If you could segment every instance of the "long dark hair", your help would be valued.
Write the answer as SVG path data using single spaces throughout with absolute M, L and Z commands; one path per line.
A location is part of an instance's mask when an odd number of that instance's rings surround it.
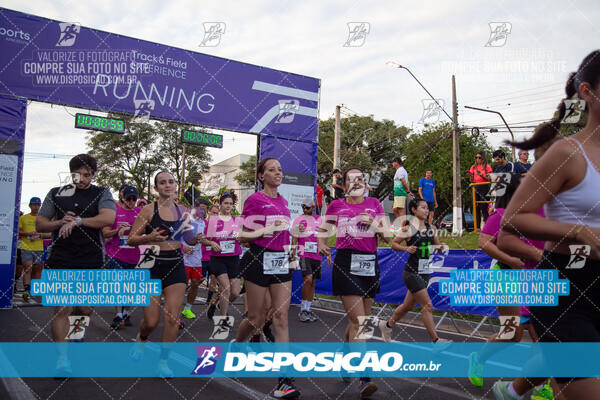
M 566 99 L 569 99 L 577 93 L 579 85 L 583 82 L 588 82 L 592 88 L 596 88 L 600 80 L 600 50 L 595 50 L 589 54 L 584 58 L 577 71 L 570 74 L 565 86 Z M 537 148 L 555 137 L 559 130 L 562 119 L 565 115 L 566 107 L 563 100 L 557 107 L 558 114 L 550 121 L 542 124 L 536 128 L 532 137 L 526 140 L 519 142 L 506 141 L 505 143 L 512 145 L 520 149 L 529 150 Z

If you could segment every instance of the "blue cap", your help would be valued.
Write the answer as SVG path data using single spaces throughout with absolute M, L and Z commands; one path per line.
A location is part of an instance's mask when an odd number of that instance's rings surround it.
M 39 204 L 41 205 L 42 203 L 40 198 L 38 197 L 32 197 L 30 200 L 29 204 L 31 205 L 32 204 Z
M 123 190 L 123 198 L 126 199 L 132 196 L 136 197 L 137 198 L 139 197 L 137 188 L 133 186 L 126 186 Z

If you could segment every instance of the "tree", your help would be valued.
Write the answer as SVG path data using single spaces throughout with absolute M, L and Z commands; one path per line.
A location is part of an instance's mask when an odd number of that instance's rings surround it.
M 374 191 L 373 195 L 381 200 L 392 192 L 393 168 L 390 163 L 393 158 L 402 154 L 403 144 L 410 130 L 403 126 L 398 126 L 391 120 L 376 121 L 372 116 L 361 116 L 355 115 L 346 118 L 342 118 L 340 122 L 341 128 L 341 140 L 340 158 L 342 170 L 353 166 L 360 168 L 369 175 L 379 175 L 380 179 L 379 185 Z M 333 147 L 335 119 L 331 118 L 319 122 L 318 180 L 322 183 L 331 181 L 333 166 Z
M 452 211 L 453 191 L 452 148 L 452 126 L 448 123 L 431 126 L 427 126 L 420 134 L 415 133 L 409 136 L 403 146 L 407 156 L 404 163 L 409 175 L 409 184 L 413 193 L 418 194 L 418 182 L 425 174 L 425 169 L 431 169 L 436 183 L 436 193 L 439 205 L 438 210 L 440 217 Z M 459 135 L 460 153 L 461 187 L 462 191 L 463 209 L 471 203 L 472 195 L 469 176 L 466 172 L 475 161 L 475 156 L 478 151 L 483 151 L 489 164 L 492 149 L 483 134 L 476 138 L 464 131 Z
M 234 179 L 239 183 L 241 187 L 247 188 L 250 187 L 254 187 L 255 183 L 256 158 L 257 156 L 253 155 L 247 161 L 241 164 L 240 168 L 241 172 L 236 175 Z
M 132 122 L 132 116 L 110 113 L 109 117 L 117 118 L 125 120 L 126 131 L 122 135 L 108 132 L 88 131 L 86 144 L 88 148 L 88 152 L 96 157 L 100 166 L 97 172 L 96 181 L 101 185 L 117 190 L 124 183 L 130 183 L 136 186 L 142 197 L 151 198 L 149 191 L 149 184 L 154 174 L 161 169 L 170 170 L 181 183 L 181 151 L 180 132 L 186 125 L 169 122 L 153 121 L 149 123 L 143 122 Z M 201 172 L 207 168 L 211 160 L 211 156 L 204 147 L 187 145 L 186 150 L 186 183 L 197 183 Z

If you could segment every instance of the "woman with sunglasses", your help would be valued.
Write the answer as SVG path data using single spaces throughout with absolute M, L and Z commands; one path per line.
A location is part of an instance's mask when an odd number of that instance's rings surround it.
M 333 201 L 327 209 L 319 235 L 319 253 L 327 257 L 329 265 L 331 262 L 331 252 L 327 242 L 327 234 L 335 225 L 337 229 L 336 254 L 333 264 L 332 279 L 333 295 L 340 297 L 347 315 L 348 323 L 343 342 L 365 342 L 358 330 L 361 320 L 370 315 L 374 297 L 380 290 L 379 267 L 377 257 L 377 241 L 378 237 L 387 242 L 391 240 L 391 233 L 385 222 L 385 214 L 382 206 L 378 199 L 373 197 L 364 197 L 365 185 L 364 172 L 358 168 L 350 168 L 343 173 L 343 181 L 345 197 Z M 361 398 L 368 397 L 378 389 L 369 377 L 360 377 L 359 388 Z M 344 382 L 350 381 L 345 377 Z
M 211 247 L 210 264 L 210 273 L 216 277 L 219 287 L 219 303 L 220 315 L 224 316 L 227 315 L 229 304 L 239 297 L 240 291 L 239 262 L 242 251 L 240 244 L 237 240 L 242 223 L 242 219 L 231 215 L 231 211 L 237 200 L 237 196 L 233 193 L 224 193 L 219 197 L 220 210 L 219 214 L 209 220 L 206 232 L 206 239 L 204 239 L 203 244 Z
M 105 227 L 101 230 L 106 241 L 105 247 L 108 258 L 108 268 L 121 269 L 134 269 L 139 261 L 139 252 L 138 248 L 127 244 L 128 236 L 138 214 L 140 213 L 141 209 L 135 206 L 138 196 L 137 188 L 127 185 L 123 185 L 119 191 L 119 199 L 116 205 L 116 215 L 115 222 L 109 227 Z M 130 315 L 125 306 L 116 306 L 116 314 L 110 326 L 112 329 L 117 330 L 123 326 L 131 326 Z
M 491 167 L 486 160 L 483 152 L 477 152 L 475 159 L 476 161 L 467 172 L 470 174 L 470 179 L 472 183 L 488 183 L 475 186 L 476 201 L 487 201 L 487 197 L 486 195 L 489 190 L 490 177 L 489 174 L 493 172 Z M 482 217 L 484 225 L 487 220 L 489 215 L 488 210 L 488 203 L 477 203 L 476 210 L 477 210 L 476 215 Z

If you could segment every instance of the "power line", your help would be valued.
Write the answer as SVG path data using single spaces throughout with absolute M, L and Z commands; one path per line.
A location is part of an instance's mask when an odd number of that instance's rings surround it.
M 504 97 L 506 96 L 511 97 L 514 93 L 518 93 L 526 91 L 531 91 L 541 89 L 548 87 L 560 85 L 564 87 L 565 83 L 563 82 L 558 82 L 560 83 L 555 83 L 543 86 L 539 86 L 534 88 L 524 89 L 519 90 L 511 92 L 507 92 L 503 94 L 496 95 L 480 98 L 473 99 L 468 101 L 468 103 L 475 103 L 480 102 L 483 100 L 500 97 Z

